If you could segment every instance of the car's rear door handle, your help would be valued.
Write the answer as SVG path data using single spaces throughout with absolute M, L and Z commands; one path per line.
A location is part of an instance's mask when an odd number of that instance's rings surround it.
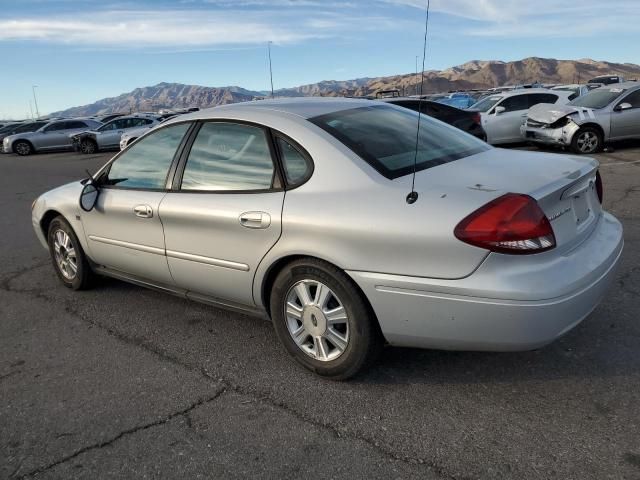
M 133 209 L 135 215 L 142 218 L 152 218 L 153 216 L 153 210 L 151 206 L 147 205 L 136 205 Z
M 254 211 L 252 212 L 248 212 L 242 213 L 239 217 L 239 221 L 241 225 L 247 228 L 258 229 L 263 229 L 269 227 L 271 222 L 271 218 L 269 214 L 265 212 L 258 212 Z

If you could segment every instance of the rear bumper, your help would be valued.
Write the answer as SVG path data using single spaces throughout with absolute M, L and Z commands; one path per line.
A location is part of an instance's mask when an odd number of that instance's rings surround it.
M 442 280 L 362 272 L 348 272 L 367 296 L 377 316 L 383 333 L 390 344 L 399 346 L 459 350 L 516 351 L 535 349 L 550 343 L 576 326 L 597 306 L 613 280 L 623 247 L 622 225 L 612 216 L 604 212 L 596 229 L 583 243 L 568 253 L 551 255 L 552 251 L 525 257 L 491 254 L 471 276 L 457 280 Z

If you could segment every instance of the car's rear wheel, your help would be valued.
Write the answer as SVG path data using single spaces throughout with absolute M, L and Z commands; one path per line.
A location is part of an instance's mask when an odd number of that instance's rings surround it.
M 591 154 L 599 152 L 602 148 L 603 144 L 603 138 L 601 133 L 598 129 L 591 127 L 584 127 L 576 132 L 572 140 L 571 147 L 574 152 L 580 154 Z
M 276 333 L 288 352 L 302 365 L 320 375 L 337 380 L 348 379 L 370 365 L 378 355 L 383 345 L 383 338 L 374 314 L 353 281 L 343 272 L 330 264 L 314 259 L 302 259 L 289 264 L 278 274 L 272 289 L 270 299 L 271 313 Z
M 83 139 L 81 142 L 80 147 L 80 151 L 84 154 L 91 154 L 96 153 L 98 149 L 97 146 L 96 142 L 90 139 Z
M 76 290 L 86 289 L 90 286 L 95 275 L 92 271 L 81 245 L 71 226 L 66 222 L 61 215 L 51 221 L 48 231 L 48 241 L 51 258 L 55 270 L 62 283 L 67 287 Z
M 33 149 L 32 145 L 28 142 L 26 141 L 20 140 L 15 143 L 13 148 L 15 153 L 16 153 L 21 156 L 27 156 L 31 154 L 33 150 Z

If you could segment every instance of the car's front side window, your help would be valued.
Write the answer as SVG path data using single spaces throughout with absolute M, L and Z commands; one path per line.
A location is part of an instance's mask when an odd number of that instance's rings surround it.
M 181 186 L 182 191 L 230 191 L 267 190 L 272 187 L 275 171 L 266 133 L 262 128 L 248 125 L 222 122 L 210 122 L 203 124 L 194 142 L 185 165 Z
M 640 90 L 636 90 L 624 98 L 622 99 L 620 103 L 629 103 L 632 107 L 633 108 L 640 108 Z
M 520 95 L 515 95 L 507 98 L 502 102 L 498 105 L 505 108 L 505 112 L 509 112 L 525 110 L 529 109 L 528 97 L 527 93 Z
M 177 150 L 190 125 L 187 122 L 163 128 L 140 139 L 132 146 L 121 154 L 109 167 L 104 184 L 128 188 L 155 189 L 164 189 L 168 172 Z
M 45 128 L 44 131 L 45 133 L 49 133 L 57 131 L 62 130 L 65 128 L 65 122 L 57 122 L 59 123 L 52 124 Z
M 111 121 L 98 128 L 98 131 L 103 132 L 110 131 L 115 129 L 115 121 Z

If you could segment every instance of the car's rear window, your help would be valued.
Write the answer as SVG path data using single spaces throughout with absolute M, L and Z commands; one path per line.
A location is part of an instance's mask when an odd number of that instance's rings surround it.
M 340 111 L 312 118 L 311 122 L 328 132 L 366 161 L 380 173 L 386 177 L 392 179 L 411 173 L 416 160 L 416 171 L 422 170 L 443 164 L 481 152 L 490 148 L 487 144 L 455 128 L 425 116 L 421 116 L 417 155 L 416 159 L 416 143 L 418 123 L 418 112 L 388 105 L 373 105 Z

